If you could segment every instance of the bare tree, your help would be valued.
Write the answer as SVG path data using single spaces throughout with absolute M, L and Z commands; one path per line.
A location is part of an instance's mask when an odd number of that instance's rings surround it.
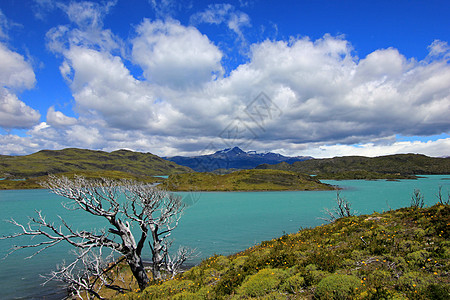
M 2 239 L 23 236 L 42 236 L 46 239 L 37 243 L 19 246 L 15 246 L 10 253 L 20 249 L 29 248 L 37 248 L 36 252 L 30 256 L 36 255 L 48 248 L 63 242 L 68 243 L 81 251 L 75 261 L 67 266 L 63 265 L 59 270 L 52 273 L 49 279 L 56 279 L 73 285 L 95 295 L 96 291 L 83 280 L 94 276 L 106 285 L 100 271 L 103 267 L 99 256 L 93 255 L 91 250 L 96 249 L 108 248 L 115 252 L 123 255 L 131 270 L 141 290 L 148 285 L 149 279 L 145 271 L 141 256 L 148 234 L 153 259 L 152 272 L 154 281 L 161 279 L 163 270 L 170 272 L 173 268 L 169 254 L 170 243 L 166 242 L 171 233 L 177 226 L 182 213 L 185 207 L 180 197 L 171 193 L 160 190 L 150 185 L 133 181 L 116 181 L 107 179 L 97 180 L 88 180 L 83 177 L 77 176 L 73 179 L 63 177 L 49 176 L 48 180 L 41 184 L 55 194 L 73 200 L 69 203 L 64 205 L 69 210 L 81 209 L 92 215 L 104 218 L 108 221 L 111 227 L 107 230 L 102 229 L 99 233 L 75 230 L 60 217 L 61 224 L 57 226 L 47 221 L 40 211 L 37 211 L 37 218 L 30 218 L 30 222 L 26 225 L 19 224 L 13 218 L 9 221 L 21 229 L 19 233 L 3 237 Z M 84 265 L 86 273 L 82 275 L 74 275 L 74 268 L 77 263 Z M 139 228 L 140 236 L 136 240 L 131 230 L 133 226 Z M 121 195 L 125 195 L 125 199 L 120 199 Z
M 336 197 L 335 201 L 336 203 L 336 207 L 331 210 L 327 208 L 324 209 L 325 213 L 329 216 L 321 219 L 323 219 L 329 222 L 333 222 L 338 219 L 344 217 L 349 217 L 355 215 L 355 211 L 351 212 L 351 203 L 345 198 L 340 196 L 340 192 L 338 189 L 336 192 Z
M 450 204 L 450 192 L 447 193 L 447 199 L 445 200 L 443 195 L 442 194 L 442 187 L 440 184 L 438 188 L 438 193 L 436 195 L 440 204 L 445 205 L 446 205 Z
M 49 275 L 43 276 L 46 279 L 45 284 L 52 280 L 66 283 L 69 294 L 77 297 L 81 299 L 97 298 L 104 299 L 100 294 L 101 289 L 105 287 L 122 292 L 126 289 L 114 284 L 119 280 L 125 282 L 118 271 L 113 271 L 125 257 L 118 260 L 114 260 L 114 251 L 111 251 L 109 255 L 104 258 L 102 247 L 97 251 L 90 249 L 76 249 L 79 251 L 74 251 L 76 258 L 72 263 L 68 264 L 64 262 L 57 266 L 57 271 L 52 271 Z
M 421 193 L 420 189 L 414 189 L 413 194 L 411 197 L 411 207 L 418 208 L 423 208 L 424 206 L 424 195 Z
M 168 255 L 164 258 L 166 259 L 165 264 L 166 269 L 167 267 L 167 271 L 171 276 L 171 278 L 174 278 L 177 274 L 181 273 L 181 268 L 184 262 L 188 259 L 192 258 L 192 257 L 197 255 L 196 250 L 197 249 L 192 249 L 180 246 L 177 252 L 174 256 Z

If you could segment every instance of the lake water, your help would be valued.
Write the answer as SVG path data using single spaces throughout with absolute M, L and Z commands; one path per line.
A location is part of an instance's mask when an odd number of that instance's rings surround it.
M 301 228 L 318 226 L 324 222 L 319 217 L 324 217 L 323 208 L 334 208 L 335 191 L 306 192 L 226 192 L 180 193 L 190 205 L 181 220 L 179 226 L 172 235 L 175 240 L 174 249 L 181 245 L 197 248 L 201 255 L 192 264 L 198 263 L 202 259 L 215 254 L 231 254 L 245 249 L 266 240 L 278 237 L 285 233 L 297 232 Z M 385 181 L 324 181 L 343 188 L 341 195 L 352 203 L 352 207 L 361 215 L 409 206 L 412 193 L 415 188 L 419 188 L 425 196 L 425 204 L 432 205 L 437 202 L 436 193 L 440 185 L 445 196 L 450 189 L 450 175 L 431 175 L 417 180 Z M 5 259 L 0 261 L 0 299 L 61 299 L 65 292 L 55 284 L 40 285 L 43 281 L 39 274 L 47 274 L 66 258 L 69 262 L 72 258 L 69 246 L 61 245 L 47 250 L 31 259 L 23 259 L 34 252 L 28 250 L 15 252 Z M 35 210 L 41 210 L 48 220 L 58 223 L 58 216 L 63 217 L 77 229 L 86 230 L 103 227 L 107 225 L 104 221 L 80 211 L 67 211 L 61 205 L 65 198 L 55 196 L 46 190 L 17 190 L 13 191 L 0 191 L 0 236 L 18 232 L 16 227 L 3 221 L 12 217 L 23 224 L 27 224 L 27 216 L 35 216 Z M 21 245 L 31 241 L 25 237 L 20 239 L 0 240 L 0 257 L 3 257 L 14 244 Z M 143 251 L 149 253 L 149 248 Z M 145 259 L 150 259 L 148 254 Z

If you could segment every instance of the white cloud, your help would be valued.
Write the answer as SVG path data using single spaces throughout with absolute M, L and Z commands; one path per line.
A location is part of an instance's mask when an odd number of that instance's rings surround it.
M 234 6 L 229 4 L 210 4 L 207 9 L 201 12 L 194 14 L 191 18 L 191 22 L 195 24 L 203 23 L 219 25 L 220 24 L 226 24 L 228 28 L 234 32 L 242 42 L 245 42 L 246 40 L 242 31 L 242 27 L 251 27 L 250 18 L 246 13 L 236 10 Z
M 8 28 L 8 22 L 6 17 L 3 13 L 1 9 L 0 10 L 0 39 L 7 39 L 8 37 L 8 36 L 6 32 Z
M 32 88 L 35 83 L 35 75 L 29 63 L 25 61 L 24 57 L 17 53 L 10 50 L 4 45 L 0 43 L 0 127 L 8 130 L 15 128 L 29 128 L 38 122 L 40 117 L 39 112 L 28 106 L 22 101 L 18 99 L 17 95 L 13 91 Z
M 38 122 L 40 118 L 39 112 L 26 105 L 26 104 L 18 99 L 16 95 L 11 93 L 6 89 L 2 88 L 0 91 L 0 127 L 5 129 L 22 128 L 29 128 Z
M 16 52 L 9 50 L 4 44 L 0 43 L 0 82 L 1 86 L 10 88 L 14 89 L 31 88 L 35 85 L 35 75 L 32 68 L 29 63 L 25 61 L 24 57 Z
M 104 5 L 88 2 L 73 2 L 59 6 L 67 13 L 71 23 L 53 28 L 47 34 L 47 47 L 62 57 L 60 71 L 71 89 L 78 118 L 71 118 L 56 110 L 53 106 L 48 109 L 46 122 L 38 124 L 40 114 L 24 104 L 9 89 L 31 88 L 35 83 L 33 70 L 22 56 L 1 45 L 0 58 L 0 81 L 5 87 L 0 114 L 9 111 L 4 128 L 33 128 L 27 132 L 29 137 L 2 136 L 2 153 L 21 153 L 41 148 L 55 149 L 71 146 L 107 150 L 124 148 L 164 155 L 193 154 L 211 145 L 219 149 L 233 143 L 243 143 L 256 150 L 272 150 L 291 155 L 331 156 L 344 154 L 373 155 L 407 152 L 420 152 L 430 155 L 445 155 L 442 149 L 448 149 L 449 139 L 426 142 L 397 142 L 394 134 L 427 136 L 449 132 L 450 86 L 449 48 L 446 42 L 436 41 L 429 47 L 429 56 L 421 61 L 407 58 L 396 49 L 379 49 L 361 59 L 354 55 L 352 45 L 343 37 L 333 37 L 329 35 L 314 41 L 307 38 L 291 38 L 286 41 L 268 40 L 251 45 L 248 60 L 225 76 L 223 62 L 224 53 L 205 35 L 193 26 L 185 26 L 175 20 L 155 21 L 145 20 L 136 27 L 136 34 L 125 42 L 103 26 L 103 19 L 115 2 L 109 2 Z M 244 39 L 242 28 L 250 25 L 249 17 L 228 4 L 212 6 L 192 18 L 192 23 L 224 24 L 238 36 Z M 245 113 L 247 106 L 262 90 L 267 94 L 278 110 L 273 114 L 262 106 L 257 109 L 266 117 L 259 123 Z M 142 69 L 144 77 L 134 77 L 136 67 Z M 134 73 L 126 66 L 133 62 Z
M 283 116 L 258 137 L 267 140 L 277 138 L 295 143 L 322 142 L 327 143 L 363 143 L 375 138 L 401 133 L 408 135 L 427 135 L 438 134 L 450 131 L 450 122 L 447 115 L 450 110 L 450 67 L 446 61 L 418 62 L 406 59 L 394 49 L 378 50 L 360 61 L 352 55 L 352 48 L 346 40 L 329 36 L 313 42 L 307 39 L 293 39 L 289 42 L 277 41 L 267 41 L 253 46 L 250 63 L 241 66 L 231 73 L 230 77 L 222 80 L 232 94 L 241 89 L 254 90 L 263 90 L 274 99 L 284 99 L 278 95 L 289 90 L 289 101 L 277 105 L 285 109 Z
M 181 9 L 181 2 L 177 2 L 176 0 L 148 0 L 151 5 L 155 13 L 158 18 L 168 18 L 173 17 L 174 13 Z
M 407 141 L 397 142 L 387 145 L 378 145 L 371 143 L 364 144 L 355 146 L 356 145 L 326 145 L 315 148 L 307 149 L 303 151 L 303 155 L 309 155 L 318 158 L 355 155 L 362 156 L 372 157 L 386 155 L 408 153 L 414 153 L 423 154 L 434 157 L 449 156 L 450 142 L 450 138 L 433 141 L 421 142 L 423 141 Z
M 77 119 L 72 117 L 69 117 L 65 115 L 61 112 L 59 111 L 55 111 L 54 106 L 52 106 L 47 110 L 46 122 L 51 125 L 57 127 L 67 126 L 74 125 L 77 123 Z
M 67 15 L 72 22 L 76 24 L 83 30 L 89 30 L 93 28 L 103 28 L 103 20 L 104 16 L 108 14 L 109 10 L 117 4 L 117 0 L 113 1 L 107 1 L 102 4 L 104 5 L 94 2 L 85 1 L 77 2 L 71 2 L 67 5 L 62 2 L 58 3 L 58 5 Z
M 215 78 L 222 75 L 223 69 L 220 63 L 222 56 L 222 52 L 194 27 L 186 27 L 174 21 L 154 21 L 144 20 L 137 29 L 138 35 L 132 42 L 133 46 L 132 55 L 133 61 L 142 67 L 147 80 L 158 85 L 167 86 L 173 89 L 192 87 L 196 87 L 210 81 Z
M 439 40 L 435 40 L 428 48 L 429 52 L 429 57 L 433 58 L 434 57 L 445 56 L 443 57 L 448 59 L 450 54 L 450 47 L 447 42 Z

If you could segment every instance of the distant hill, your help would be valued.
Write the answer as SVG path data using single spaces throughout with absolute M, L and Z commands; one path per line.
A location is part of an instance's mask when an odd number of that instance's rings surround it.
M 117 171 L 137 176 L 169 175 L 179 173 L 192 172 L 191 169 L 163 159 L 150 153 L 143 153 L 124 150 L 114 151 L 110 153 L 106 152 L 72 148 L 68 148 L 61 150 L 43 150 L 30 155 L 20 156 L 0 156 L 0 177 L 5 178 L 26 178 L 44 176 L 48 174 L 71 173 L 91 173 L 113 171 Z
M 255 167 L 258 169 L 273 169 L 293 171 L 303 173 L 321 175 L 320 178 L 331 177 L 335 174 L 346 172 L 359 172 L 364 171 L 371 172 L 371 177 L 373 173 L 386 174 L 410 175 L 427 174 L 450 174 L 450 158 L 435 158 L 417 154 L 397 154 L 372 158 L 366 157 L 356 156 L 338 157 L 326 159 L 314 159 L 295 162 L 291 164 L 285 163 L 281 163 L 273 165 L 265 164 Z M 329 174 L 329 176 L 324 176 L 324 174 Z
M 276 170 L 242 170 L 223 175 L 219 175 L 211 173 L 189 173 L 172 175 L 160 185 L 164 188 L 171 191 L 271 191 L 294 190 L 334 190 L 336 187 L 322 183 L 317 179 L 308 175 L 288 171 Z
M 252 169 L 261 164 L 276 164 L 281 162 L 294 163 L 294 162 L 307 160 L 313 158 L 301 156 L 293 157 L 284 156 L 280 154 L 270 152 L 264 153 L 258 153 L 254 151 L 245 152 L 238 147 L 234 147 L 218 151 L 213 154 L 190 157 L 181 156 L 167 157 L 164 158 L 180 165 L 188 167 L 199 172 L 211 172 L 218 169 Z

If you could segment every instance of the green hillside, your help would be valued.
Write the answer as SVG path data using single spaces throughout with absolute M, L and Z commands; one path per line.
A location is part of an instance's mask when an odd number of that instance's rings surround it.
M 343 218 L 333 223 L 311 229 L 304 229 L 299 232 L 268 241 L 231 256 L 215 256 L 205 260 L 199 265 L 180 275 L 174 280 L 155 283 L 142 292 L 128 293 L 115 299 L 369 299 L 450 299 L 450 229 L 450 206 L 437 205 L 425 209 L 407 208 L 381 213 Z
M 193 173 L 172 175 L 160 185 L 165 189 L 173 191 L 191 191 L 195 190 L 200 191 L 253 191 L 257 190 L 261 191 L 278 190 L 332 190 L 334 187 L 322 183 L 318 180 L 308 175 L 288 171 L 276 170 L 243 170 L 221 175 L 210 173 Z
M 326 159 L 314 159 L 296 162 L 292 164 L 282 163 L 274 165 L 268 165 L 266 164 L 258 166 L 257 169 L 272 169 L 285 170 L 309 174 L 314 174 L 318 175 L 323 179 L 397 179 L 408 178 L 408 175 L 427 174 L 450 174 L 450 158 L 435 158 L 417 154 L 399 154 L 395 155 L 390 155 L 371 158 L 367 157 L 355 156 L 338 157 Z M 343 175 L 344 171 L 348 173 Z M 335 175 L 341 173 L 341 176 Z
M 43 150 L 33 154 L 24 156 L 0 156 L 0 178 L 6 178 L 7 180 L 0 180 L 0 188 L 6 188 L 10 186 L 16 186 L 16 188 L 31 188 L 38 177 L 45 176 L 49 174 L 63 174 L 68 175 L 76 173 L 88 177 L 102 177 L 140 179 L 156 175 L 167 175 L 188 172 L 192 172 L 191 168 L 184 167 L 163 159 L 153 154 L 136 152 L 125 150 L 120 150 L 109 153 L 107 152 L 71 148 L 60 150 Z M 29 179 L 24 182 L 16 181 L 16 179 Z

